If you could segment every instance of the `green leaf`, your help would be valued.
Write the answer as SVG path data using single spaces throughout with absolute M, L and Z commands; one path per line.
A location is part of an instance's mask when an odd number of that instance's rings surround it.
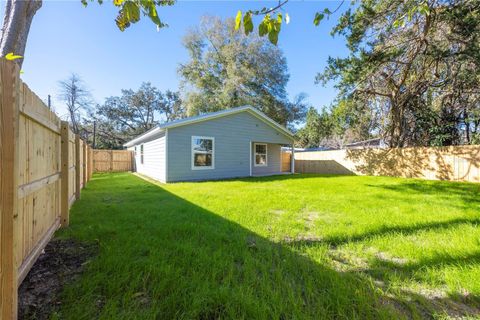
M 319 25 L 322 20 L 323 20 L 325 16 L 324 13 L 317 12 L 315 15 L 314 21 L 314 25 L 317 26 Z
M 7 60 L 12 61 L 14 60 L 23 58 L 23 56 L 18 55 L 14 55 L 14 53 L 12 52 L 7 54 L 6 53 L 5 57 Z
M 418 6 L 418 12 L 423 15 L 427 16 L 430 15 L 430 9 L 427 3 L 422 3 L 422 4 Z
M 404 19 L 402 18 L 400 18 L 398 19 L 393 22 L 393 26 L 394 28 L 398 28 L 404 25 Z
M 124 1 L 125 0 L 113 0 L 113 4 L 116 6 L 121 6 Z
M 125 1 L 121 10 L 120 10 L 118 15 L 115 21 L 118 27 L 121 31 L 123 31 L 130 26 L 131 23 L 134 23 L 139 21 L 140 17 L 140 9 L 137 4 L 130 0 L 126 0 L 128 1 Z
M 260 23 L 258 27 L 259 31 L 259 36 L 261 36 L 261 37 L 267 34 L 268 32 L 268 25 L 267 27 L 268 21 L 265 21 L 265 17 L 264 20 Z
M 279 32 L 275 30 L 273 30 L 269 32 L 268 36 L 269 40 L 272 44 L 277 45 L 278 40 L 278 36 Z
M 412 9 L 408 11 L 408 16 L 407 14 L 408 21 L 411 21 L 413 19 L 414 9 L 413 11 Z
M 240 10 L 238 10 L 235 21 L 235 30 L 238 30 L 239 29 L 241 25 L 242 15 L 242 11 Z
M 136 3 L 132 1 L 127 1 L 129 2 L 126 2 L 123 8 L 128 19 L 131 23 L 138 22 L 140 19 L 140 11 L 139 7 Z
M 251 18 L 251 14 L 252 13 L 248 12 L 244 15 L 243 21 L 244 29 L 246 35 L 249 35 L 253 30 L 253 23 Z
M 158 15 L 155 3 L 152 1 L 153 2 L 148 2 L 144 5 L 148 6 L 147 11 L 148 9 L 148 16 L 157 27 L 157 29 L 158 29 L 164 26 L 164 25 L 161 21 Z
M 277 17 L 277 21 L 273 21 L 273 26 L 274 30 L 278 32 L 279 34 L 281 27 L 281 21 L 283 20 L 280 20 L 280 23 Z

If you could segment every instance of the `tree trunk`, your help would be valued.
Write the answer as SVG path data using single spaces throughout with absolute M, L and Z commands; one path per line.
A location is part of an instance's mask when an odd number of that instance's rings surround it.
M 29 31 L 33 18 L 38 9 L 42 6 L 42 0 L 6 0 L 4 18 L 0 41 L 0 54 L 3 58 L 6 54 L 11 53 L 23 56 L 24 54 Z M 24 59 L 18 59 L 14 61 L 21 67 Z

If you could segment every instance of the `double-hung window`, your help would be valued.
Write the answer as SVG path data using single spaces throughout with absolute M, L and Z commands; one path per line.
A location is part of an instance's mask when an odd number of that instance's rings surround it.
M 214 169 L 214 138 L 212 137 L 192 136 L 192 143 L 191 147 L 192 155 L 192 170 L 209 169 Z
M 142 143 L 140 146 L 140 163 L 143 164 L 144 164 L 144 146 Z
M 267 144 L 258 143 L 254 143 L 254 152 L 255 150 L 254 157 L 255 155 L 254 162 L 255 160 L 254 165 L 258 167 L 265 166 L 267 166 Z

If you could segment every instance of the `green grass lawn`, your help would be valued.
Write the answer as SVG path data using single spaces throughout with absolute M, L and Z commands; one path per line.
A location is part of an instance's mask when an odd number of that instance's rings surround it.
M 100 252 L 86 267 L 83 276 L 64 290 L 61 308 L 54 318 L 71 319 L 318 319 L 444 318 L 448 316 L 480 316 L 480 184 L 438 182 L 379 177 L 301 175 L 242 179 L 218 182 L 184 183 L 166 185 L 150 183 L 132 174 L 96 174 L 71 210 L 71 227 L 59 232 L 58 237 L 98 242 Z

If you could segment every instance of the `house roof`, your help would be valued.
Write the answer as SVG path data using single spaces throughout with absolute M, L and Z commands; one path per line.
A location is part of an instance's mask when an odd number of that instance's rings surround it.
M 153 128 L 141 135 L 131 140 L 124 144 L 124 147 L 130 147 L 156 134 L 166 130 L 166 129 L 178 127 L 196 123 L 206 121 L 225 116 L 243 112 L 248 112 L 287 136 L 293 139 L 293 133 L 283 126 L 274 121 L 262 112 L 251 106 L 242 106 L 240 107 L 209 113 L 187 118 L 177 120 L 159 125 Z
M 346 148 L 366 147 L 374 147 L 378 146 L 380 147 L 384 147 L 387 145 L 384 140 L 383 138 L 373 138 L 366 140 L 358 141 L 351 143 L 345 145 Z

